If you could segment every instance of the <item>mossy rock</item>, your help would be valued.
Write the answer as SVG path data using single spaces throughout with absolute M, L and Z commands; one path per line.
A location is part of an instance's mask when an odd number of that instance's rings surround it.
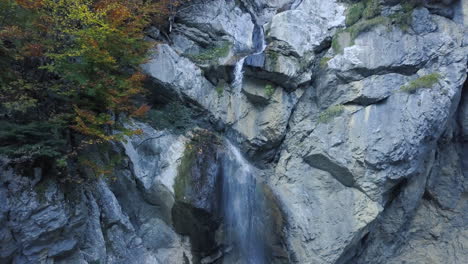
M 219 81 L 218 82 L 216 86 L 216 91 L 219 97 L 221 97 L 226 89 L 226 87 L 229 85 L 222 79 Z
M 400 90 L 404 92 L 411 93 L 415 93 L 418 89 L 425 88 L 432 88 L 439 80 L 442 76 L 438 73 L 434 73 L 426 75 L 425 75 L 418 78 L 409 82 L 408 84 L 401 87 Z
M 357 23 L 362 18 L 366 19 L 370 19 L 380 15 L 381 11 L 380 5 L 380 1 L 378 0 L 369 0 L 365 1 L 361 1 L 351 5 L 348 9 L 346 13 L 346 17 L 345 22 L 346 26 L 349 27 Z
M 402 10 L 399 12 L 389 16 L 381 16 L 381 8 L 378 0 L 369 0 L 364 2 L 361 2 L 351 5 L 347 12 L 346 23 L 347 28 L 337 31 L 332 40 L 332 47 L 335 53 L 342 53 L 344 48 L 348 46 L 354 45 L 354 40 L 361 34 L 370 30 L 379 25 L 383 25 L 390 29 L 392 26 L 396 26 L 406 33 L 408 31 L 412 23 L 412 16 L 413 10 L 422 2 L 418 1 L 409 1 L 402 4 Z
M 336 117 L 340 115 L 344 112 L 344 106 L 342 105 L 333 105 L 335 106 L 331 106 L 324 111 L 319 114 L 318 121 L 320 123 L 328 123 L 334 119 Z
M 379 0 L 369 0 L 366 2 L 366 6 L 362 13 L 362 17 L 368 19 L 370 19 L 380 15 L 381 11 L 380 2 Z
M 328 66 L 328 62 L 333 58 L 329 57 L 325 57 L 321 58 L 321 59 L 319 63 L 320 68 L 322 69 L 326 69 Z
M 217 154 L 220 150 L 221 142 L 220 138 L 216 135 L 206 130 L 200 130 L 195 133 L 191 140 L 187 144 L 180 164 L 178 168 L 178 173 L 174 183 L 175 200 L 184 202 L 209 211 L 213 210 L 218 206 L 214 204 L 208 204 L 208 201 L 216 199 L 210 199 L 216 192 L 218 186 L 217 177 L 219 166 L 217 160 Z
M 201 52 L 197 54 L 186 54 L 187 58 L 188 57 L 197 63 L 204 64 L 211 64 L 216 63 L 220 60 L 218 59 L 224 58 L 228 56 L 232 45 L 230 42 L 226 41 L 222 42 L 217 44 L 217 45 L 207 48 Z
M 346 13 L 346 17 L 345 22 L 346 26 L 350 26 L 354 24 L 360 20 L 362 16 L 363 12 L 365 8 L 365 3 L 363 2 L 359 2 L 354 4 L 349 7 Z
M 342 53 L 345 47 L 351 46 L 354 43 L 350 33 L 346 31 L 338 31 L 334 36 L 332 40 L 332 45 L 331 43 L 332 48 L 335 53 Z
M 201 130 L 196 132 L 187 144 L 180 164 L 178 168 L 178 173 L 174 183 L 175 203 L 171 212 L 175 230 L 180 234 L 189 237 L 192 247 L 192 251 L 195 263 L 199 263 L 202 257 L 211 254 L 213 249 L 217 247 L 215 237 L 216 231 L 219 227 L 220 194 L 221 184 L 218 180 L 219 172 L 219 162 L 217 162 L 218 152 L 220 149 L 221 141 L 219 137 L 211 132 L 206 130 Z
M 274 93 L 276 89 L 276 87 L 271 84 L 266 84 L 264 90 L 265 88 L 265 94 L 267 97 L 271 97 Z
M 278 52 L 270 49 L 266 51 L 266 68 L 273 69 L 275 69 L 279 62 L 279 57 L 282 55 Z

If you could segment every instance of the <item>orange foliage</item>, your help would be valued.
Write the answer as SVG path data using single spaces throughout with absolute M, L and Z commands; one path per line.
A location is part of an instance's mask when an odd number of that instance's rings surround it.
M 17 3 L 24 8 L 33 9 L 39 8 L 43 6 L 43 1 L 41 0 L 16 0 L 16 4 Z
M 26 56 L 34 57 L 38 57 L 43 55 L 43 47 L 41 44 L 37 44 L 29 43 L 24 48 L 24 52 L 22 53 Z
M 147 77 L 146 75 L 140 72 L 137 72 L 133 74 L 129 79 L 132 83 L 134 83 L 138 84 L 144 81 Z
M 24 30 L 17 26 L 13 25 L 14 26 L 8 26 L 2 27 L 4 28 L 0 30 L 0 38 L 9 38 L 22 39 L 26 37 L 26 33 Z
M 143 105 L 141 106 L 136 110 L 132 113 L 131 114 L 132 117 L 140 117 L 146 114 L 151 108 L 149 105 Z

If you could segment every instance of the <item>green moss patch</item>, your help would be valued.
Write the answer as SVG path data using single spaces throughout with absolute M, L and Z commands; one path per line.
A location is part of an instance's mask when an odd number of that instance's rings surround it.
M 324 69 L 328 67 L 328 62 L 333 58 L 328 57 L 324 57 L 320 60 L 319 64 L 320 68 Z
M 178 173 L 174 183 L 174 191 L 176 200 L 181 201 L 185 201 L 186 188 L 188 188 L 191 184 L 190 171 L 194 162 L 196 158 L 196 154 L 195 149 L 188 145 L 185 150 L 180 164 L 178 168 Z
M 366 6 L 364 10 L 363 11 L 362 16 L 367 19 L 373 18 L 379 15 L 380 15 L 381 11 L 379 0 L 369 0 L 366 2 Z
M 407 11 L 394 14 L 388 18 L 391 24 L 396 26 L 400 28 L 403 32 L 407 32 L 409 29 L 413 21 L 412 10 L 408 11 Z
M 350 33 L 352 41 L 353 40 L 354 41 L 361 33 L 369 31 L 369 30 L 378 25 L 385 24 L 383 25 L 387 24 L 388 20 L 386 17 L 380 16 L 379 17 L 375 17 L 371 19 L 361 21 L 358 23 L 347 29 L 346 31 Z
M 186 144 L 183 156 L 182 157 L 181 162 L 178 168 L 178 173 L 173 186 L 176 200 L 188 203 L 190 202 L 191 195 L 197 188 L 201 188 L 204 186 L 199 186 L 202 182 L 195 182 L 195 180 L 192 176 L 192 168 L 203 171 L 207 171 L 205 167 L 210 165 L 203 161 L 210 161 L 209 155 L 213 155 L 215 151 L 215 146 L 221 144 L 220 140 L 217 135 L 205 130 L 195 132 L 197 133 L 192 137 L 191 141 Z
M 279 62 L 280 53 L 276 51 L 271 49 L 267 49 L 265 52 L 266 54 L 266 58 L 267 68 L 274 69 L 276 68 Z
M 363 12 L 365 8 L 365 3 L 363 2 L 359 2 L 350 6 L 347 11 L 345 20 L 346 26 L 350 26 L 354 24 L 360 20 L 362 16 Z
M 340 115 L 344 112 L 344 106 L 342 105 L 333 105 L 335 106 L 331 106 L 321 113 L 320 114 L 318 118 L 318 122 L 321 123 L 326 123 L 330 122 L 334 118 Z
M 400 90 L 404 92 L 410 93 L 414 93 L 417 90 L 421 88 L 431 88 L 438 82 L 441 77 L 442 76 L 438 73 L 434 73 L 426 75 L 425 75 L 409 82 L 408 84 L 401 87 Z
M 381 8 L 378 0 L 369 0 L 367 1 L 357 3 L 350 6 L 347 12 L 346 21 L 345 21 L 347 28 L 336 33 L 332 40 L 332 48 L 337 53 L 342 53 L 344 44 L 343 37 L 344 34 L 349 34 L 349 41 L 345 42 L 349 45 L 353 45 L 355 40 L 360 34 L 368 31 L 378 25 L 384 25 L 388 27 L 395 26 L 399 27 L 404 32 L 408 31 L 412 23 L 412 15 L 414 8 L 420 4 L 420 1 L 409 1 L 402 4 L 402 9 L 401 11 L 390 16 L 381 16 Z
M 275 92 L 275 88 L 274 86 L 270 84 L 266 84 L 265 87 L 265 93 L 267 97 L 271 97 L 274 93 Z
M 219 97 L 221 97 L 223 94 L 225 89 L 226 83 L 224 80 L 222 80 L 218 82 L 216 87 L 216 91 Z
M 206 49 L 202 52 L 198 54 L 193 54 L 185 55 L 194 61 L 198 63 L 213 63 L 217 61 L 219 59 L 228 56 L 229 54 L 230 49 L 232 45 L 229 41 L 225 41 L 215 46 Z
M 343 39 L 346 39 L 348 44 L 349 45 L 354 45 L 354 41 L 360 34 L 368 31 L 378 25 L 388 25 L 389 21 L 390 21 L 388 17 L 379 16 L 371 19 L 359 21 L 359 22 L 347 28 L 336 33 L 332 40 L 332 46 L 333 50 L 337 53 L 341 53 L 343 50 Z
M 345 23 L 347 27 L 351 26 L 358 22 L 362 18 L 366 19 L 370 19 L 380 15 L 381 11 L 379 0 L 366 0 L 368 1 L 364 1 L 353 4 L 349 7 L 346 13 L 346 16 Z

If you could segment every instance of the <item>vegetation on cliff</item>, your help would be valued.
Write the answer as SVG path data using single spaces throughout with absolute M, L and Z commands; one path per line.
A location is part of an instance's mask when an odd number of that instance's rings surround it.
M 393 13 L 390 15 L 382 15 L 380 1 L 376 0 L 364 0 L 350 5 L 347 9 L 345 23 L 347 28 L 339 30 L 332 39 L 332 48 L 337 53 L 341 53 L 343 50 L 343 45 L 353 45 L 356 38 L 362 33 L 366 32 L 379 25 L 383 25 L 389 28 L 389 29 L 395 26 L 399 28 L 403 31 L 408 31 L 412 22 L 412 13 L 415 8 L 423 2 L 420 0 L 415 0 L 403 1 L 398 11 Z
M 162 0 L 158 1 L 134 0 L 0 0 L 0 107 L 0 155 L 7 156 L 15 162 L 44 160 L 65 166 L 67 160 L 76 158 L 80 150 L 89 145 L 98 144 L 122 139 L 126 135 L 138 134 L 140 132 L 126 129 L 118 124 L 119 116 L 141 116 L 149 110 L 149 106 L 135 104 L 135 96 L 142 94 L 145 75 L 140 72 L 139 65 L 145 62 L 150 46 L 149 42 L 144 41 L 146 28 L 151 25 L 160 25 L 170 17 L 181 1 Z
M 400 90 L 409 93 L 413 93 L 417 91 L 418 89 L 423 88 L 431 88 L 437 83 L 438 83 L 441 76 L 439 73 L 430 73 L 432 74 L 425 75 L 418 78 L 409 82 L 409 83 L 401 87 Z

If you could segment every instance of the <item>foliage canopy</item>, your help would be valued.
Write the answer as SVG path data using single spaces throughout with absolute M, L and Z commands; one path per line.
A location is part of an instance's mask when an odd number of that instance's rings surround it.
M 22 160 L 41 158 L 56 158 L 71 155 L 84 145 L 120 140 L 126 135 L 137 134 L 141 131 L 131 131 L 118 125 L 118 117 L 122 114 L 129 116 L 141 116 L 149 110 L 149 106 L 136 106 L 132 98 L 144 92 L 143 87 L 145 75 L 141 73 L 139 67 L 146 59 L 150 43 L 144 40 L 146 27 L 167 19 L 181 2 L 177 0 L 172 1 L 124 0 L 0 0 L 0 93 L 0 154 Z

